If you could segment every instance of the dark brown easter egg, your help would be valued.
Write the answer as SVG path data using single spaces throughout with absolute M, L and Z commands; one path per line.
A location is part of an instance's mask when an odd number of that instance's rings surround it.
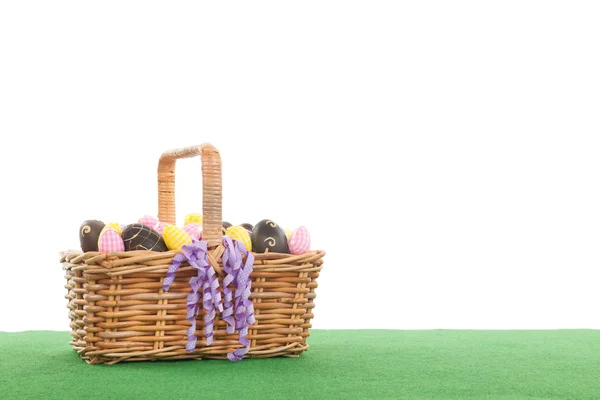
M 163 252 L 168 250 L 166 243 L 160 234 L 153 229 L 138 223 L 137 223 L 126 226 L 122 235 L 126 251 L 141 250 L 150 250 L 159 252 Z
M 251 224 L 247 223 L 244 223 L 239 226 L 241 226 L 248 230 L 248 231 L 252 232 L 252 231 L 254 228 L 255 227 Z
M 230 226 L 231 228 L 232 224 L 228 222 L 224 221 L 222 223 L 222 229 L 223 235 L 226 235 L 226 231 Z
M 271 220 L 262 220 L 255 226 L 251 234 L 253 251 L 257 253 L 263 253 L 267 251 L 271 253 L 290 253 L 285 232 L 284 229 Z
M 83 252 L 98 251 L 98 242 L 100 234 L 105 225 L 102 221 L 94 220 L 86 220 L 81 224 L 79 232 L 80 244 Z

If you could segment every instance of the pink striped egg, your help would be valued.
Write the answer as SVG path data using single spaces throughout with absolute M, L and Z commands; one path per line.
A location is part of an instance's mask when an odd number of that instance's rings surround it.
M 183 230 L 193 239 L 200 240 L 202 237 L 202 225 L 201 225 L 197 223 L 189 223 L 183 227 Z
M 123 240 L 121 236 L 116 230 L 109 228 L 102 233 L 99 238 L 98 247 L 98 251 L 103 253 L 118 252 L 125 252 L 124 244 Z
M 152 216 L 144 215 L 146 216 L 144 216 L 138 220 L 138 224 L 139 223 L 146 226 L 150 228 L 154 228 L 158 223 L 159 222 L 157 218 Z
M 152 228 L 161 235 L 163 235 L 163 233 L 164 229 L 167 224 L 164 222 L 159 222 Z
M 307 228 L 302 226 L 292 232 L 288 240 L 288 244 L 290 252 L 297 255 L 307 253 L 310 249 L 310 236 L 309 232 Z

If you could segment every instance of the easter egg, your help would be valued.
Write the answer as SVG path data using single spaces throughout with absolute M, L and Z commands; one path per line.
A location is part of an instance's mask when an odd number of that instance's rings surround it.
M 163 237 L 167 246 L 171 250 L 180 250 L 183 245 L 189 244 L 192 242 L 192 238 L 181 228 L 171 224 L 167 224 L 164 228 L 163 233 Z
M 222 223 L 222 231 L 224 236 L 226 234 L 226 230 L 232 226 L 232 224 L 228 222 L 224 221 Z
M 192 239 L 200 240 L 202 236 L 202 225 L 197 223 L 191 223 L 184 226 L 183 229 Z
M 157 218 L 152 216 L 144 215 L 146 216 L 144 216 L 138 220 L 138 223 L 146 226 L 150 228 L 154 228 L 158 223 L 159 222 Z
M 85 220 L 81 225 L 79 230 L 79 234 L 80 244 L 83 252 L 94 251 L 98 251 L 98 241 L 101 233 L 105 225 L 102 221 L 94 220 Z
M 251 232 L 254 228 L 255 227 L 251 224 L 247 223 L 244 223 L 239 225 L 243 227 L 246 229 Z
M 121 252 L 125 251 L 124 244 L 123 240 L 121 236 L 116 230 L 109 228 L 104 231 L 100 236 L 98 243 L 98 251 L 105 253 L 117 252 Z
M 286 228 L 287 229 L 284 229 L 286 236 L 286 237 L 288 240 L 289 242 L 289 239 L 292 233 L 292 231 Z
M 164 228 L 167 224 L 165 222 L 159 222 L 154 226 L 154 230 L 158 232 L 161 236 L 163 233 Z
M 120 236 L 121 234 L 122 236 L 122 230 L 121 225 L 115 222 L 109 222 L 103 229 L 100 235 L 101 236 L 104 231 L 108 229 L 112 229 L 118 232 Z
M 289 253 L 289 249 L 285 232 L 281 227 L 271 220 L 263 220 L 256 224 L 251 235 L 252 241 L 252 247 L 255 252 L 260 253 L 268 252 L 283 253 Z
M 203 218 L 201 214 L 197 213 L 191 213 L 184 216 L 184 226 L 189 224 L 194 223 L 201 225 L 202 225 L 203 221 Z
M 245 228 L 241 226 L 231 226 L 226 231 L 226 235 L 232 238 L 241 242 L 248 251 L 252 251 L 252 242 L 251 237 L 249 231 Z
M 161 235 L 153 229 L 145 225 L 139 223 L 135 223 L 127 226 L 122 234 L 124 245 L 126 251 L 141 250 L 149 250 L 161 252 L 168 250 L 167 246 Z
M 306 227 L 302 226 L 292 232 L 289 238 L 288 243 L 289 249 L 291 253 L 297 255 L 307 253 L 310 249 L 310 236 L 309 232 Z

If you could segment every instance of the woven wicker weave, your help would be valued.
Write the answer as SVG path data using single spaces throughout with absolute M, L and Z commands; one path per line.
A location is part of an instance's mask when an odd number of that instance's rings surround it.
M 163 292 L 162 285 L 169 266 L 177 251 L 162 252 L 136 251 L 119 253 L 77 252 L 69 251 L 62 254 L 61 258 L 67 281 L 66 286 L 73 348 L 90 364 L 112 364 L 123 361 L 166 360 L 211 358 L 226 359 L 226 354 L 240 347 L 238 334 L 227 334 L 224 323 L 217 314 L 214 327 L 214 342 L 209 346 L 205 345 L 203 313 L 198 314 L 196 322 L 198 340 L 194 352 L 187 352 L 185 348 L 187 342 L 186 329 L 191 325 L 186 319 L 186 299 L 190 289 L 188 281 L 196 272 L 185 262 L 179 270 L 169 292 Z M 255 255 L 250 298 L 254 304 L 256 323 L 249 328 L 250 350 L 245 357 L 264 358 L 278 356 L 296 357 L 308 347 L 306 340 L 309 334 L 318 276 L 322 266 L 323 251 L 312 251 L 302 255 L 268 253 Z M 158 168 L 159 220 L 175 224 L 175 163 L 177 159 L 201 156 L 203 184 L 203 239 L 209 243 L 209 261 L 223 282 L 221 257 L 223 253 L 221 204 L 222 198 L 220 154 L 212 145 L 204 145 L 166 152 L 161 156 Z

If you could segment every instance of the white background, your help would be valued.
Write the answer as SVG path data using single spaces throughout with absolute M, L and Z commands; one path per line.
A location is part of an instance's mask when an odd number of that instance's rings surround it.
M 0 131 L 1 203 L 0 330 L 69 329 L 58 251 L 78 247 L 78 227 L 85 218 L 131 223 L 144 214 L 156 214 L 156 167 L 159 154 L 168 149 L 209 142 L 220 148 L 224 164 L 224 219 L 237 224 L 270 218 L 291 229 L 304 223 L 312 233 L 314 247 L 328 251 L 316 301 L 314 328 L 382 328 L 415 329 L 444 328 L 509 329 L 600 328 L 598 277 L 600 268 L 600 15 L 597 3 L 539 1 L 469 2 L 323 1 L 285 2 L 115 2 L 13 1 L 0 4 Z M 195 159 L 178 163 L 178 217 L 201 209 L 200 163 Z

